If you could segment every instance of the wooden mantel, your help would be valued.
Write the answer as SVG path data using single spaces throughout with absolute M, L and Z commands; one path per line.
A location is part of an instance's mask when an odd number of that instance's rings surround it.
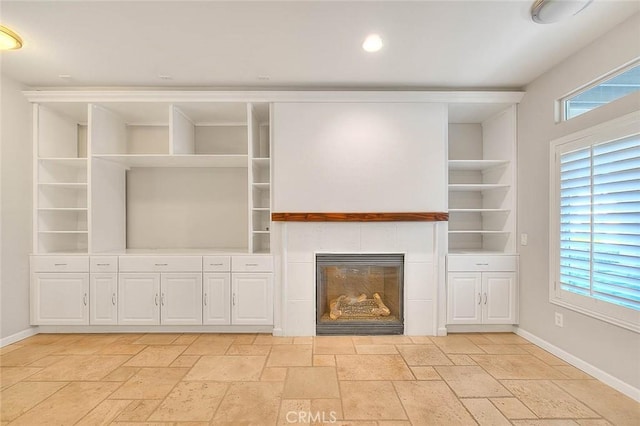
M 449 214 L 446 212 L 422 212 L 370 213 L 340 213 L 336 212 L 330 213 L 325 212 L 321 213 L 317 212 L 294 212 L 290 213 L 282 212 L 274 212 L 272 215 L 272 221 L 314 222 L 382 222 L 405 221 L 420 221 L 425 222 L 448 221 Z

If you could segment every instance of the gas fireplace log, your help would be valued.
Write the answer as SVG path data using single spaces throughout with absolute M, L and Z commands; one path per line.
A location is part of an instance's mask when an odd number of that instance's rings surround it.
M 367 298 L 366 294 L 363 293 L 359 295 L 356 300 L 358 302 L 362 302 L 366 300 Z
M 390 312 L 389 308 L 385 305 L 380 296 L 378 293 L 373 293 L 373 297 L 376 302 L 378 306 L 378 309 L 374 310 L 377 315 L 382 316 L 389 316 L 391 312 Z
M 333 299 L 330 303 L 330 313 L 329 315 L 332 320 L 335 320 L 342 316 L 342 311 L 340 310 L 340 306 L 343 301 L 348 298 L 344 295 L 340 295 L 337 299 Z

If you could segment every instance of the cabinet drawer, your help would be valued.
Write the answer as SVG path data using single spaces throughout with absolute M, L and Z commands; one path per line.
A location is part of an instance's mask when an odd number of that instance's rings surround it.
M 273 272 L 273 258 L 270 256 L 232 256 L 232 272 Z
M 119 272 L 198 272 L 202 271 L 202 256 L 119 256 Z
M 458 271 L 462 272 L 467 271 L 517 271 L 518 256 L 510 255 L 449 255 L 447 258 L 447 268 L 449 272 L 453 272 Z
M 90 272 L 118 272 L 118 260 L 117 256 L 90 256 Z
M 33 272 L 89 272 L 89 256 L 31 256 L 31 266 Z
M 203 256 L 203 271 L 208 272 L 227 272 L 231 271 L 231 260 L 230 256 Z

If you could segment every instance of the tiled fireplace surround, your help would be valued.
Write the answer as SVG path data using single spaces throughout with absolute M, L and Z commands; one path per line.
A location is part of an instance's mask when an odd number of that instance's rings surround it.
M 444 268 L 446 231 L 444 222 L 274 222 L 274 238 L 272 251 L 276 258 L 280 286 L 275 288 L 275 321 L 274 334 L 285 336 L 315 336 L 316 314 L 316 285 L 315 254 L 320 253 L 400 253 L 405 255 L 404 272 L 404 313 L 405 335 L 444 335 L 444 308 L 438 302 L 444 296 Z

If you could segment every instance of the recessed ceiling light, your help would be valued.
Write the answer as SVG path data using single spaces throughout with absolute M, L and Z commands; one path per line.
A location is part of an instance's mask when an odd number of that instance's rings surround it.
M 362 45 L 363 49 L 368 52 L 376 52 L 380 50 L 383 46 L 383 42 L 381 38 L 378 34 L 371 34 L 367 36 Z
M 532 20 L 537 23 L 546 24 L 558 22 L 569 18 L 577 14 L 587 7 L 593 0 L 536 0 L 533 5 L 531 11 Z
M 0 25 L 0 50 L 15 50 L 21 48 L 23 44 L 22 40 L 19 35 L 14 32 L 8 28 Z

